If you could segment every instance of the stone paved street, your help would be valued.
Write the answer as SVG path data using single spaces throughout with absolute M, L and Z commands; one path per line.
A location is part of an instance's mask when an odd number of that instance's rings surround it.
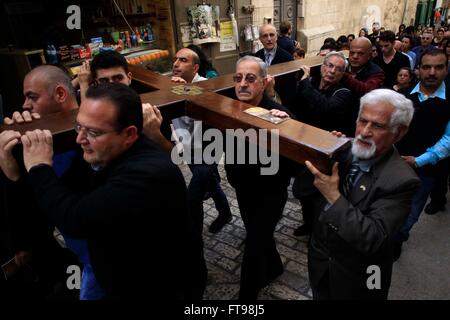
M 389 299 L 450 299 L 450 210 L 447 204 L 447 210 L 433 216 L 422 214 L 418 224 L 413 229 L 410 240 L 404 245 L 404 252 L 398 262 L 394 264 L 392 283 Z M 233 215 L 233 220 L 215 235 L 208 232 L 208 227 L 218 214 L 211 199 L 205 201 L 204 206 L 205 213 L 204 232 L 205 255 L 209 269 L 208 283 L 204 299 L 209 300 L 229 300 L 237 299 L 239 288 L 240 265 L 242 260 L 243 244 L 245 237 L 245 230 L 242 222 L 233 188 L 228 184 L 223 166 L 219 166 L 219 170 L 222 180 L 222 187 L 228 198 Z M 294 230 L 301 222 L 301 210 L 298 202 L 289 190 L 289 198 L 283 216 L 276 229 L 275 237 L 286 271 L 270 285 L 262 290 L 259 298 L 265 300 L 308 300 L 313 297 L 308 283 L 307 264 L 307 237 L 298 238 L 292 235 Z M 188 183 L 191 175 L 187 166 L 180 166 Z
M 208 233 L 208 227 L 217 216 L 217 212 L 212 199 L 208 199 L 204 204 L 205 217 L 203 234 L 205 249 L 205 256 L 209 271 L 207 288 L 204 298 L 208 300 L 226 300 L 237 299 L 239 288 L 240 267 L 242 259 L 243 247 L 245 236 L 245 229 L 239 213 L 239 209 L 234 190 L 227 182 L 224 167 L 219 165 L 219 171 L 222 180 L 221 185 L 228 198 L 234 219 L 217 234 Z M 270 285 L 261 291 L 259 299 L 268 300 L 307 300 L 312 298 L 308 282 L 307 267 L 307 237 L 300 238 L 293 236 L 293 231 L 301 222 L 300 208 L 296 200 L 289 191 L 289 198 L 282 217 L 276 229 L 275 237 L 286 271 Z M 187 166 L 180 166 L 188 182 L 191 174 Z

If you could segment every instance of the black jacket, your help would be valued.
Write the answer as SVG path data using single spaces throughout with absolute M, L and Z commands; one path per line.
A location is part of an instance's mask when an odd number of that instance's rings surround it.
M 64 182 L 57 178 L 52 168 L 48 166 L 36 166 L 30 171 L 29 179 L 42 212 L 65 234 L 72 238 L 86 239 L 94 272 L 101 287 L 105 289 L 108 298 L 147 299 L 183 298 L 183 277 L 181 263 L 189 263 L 183 255 L 189 241 L 186 229 L 188 221 L 185 203 L 186 189 L 184 180 L 180 171 L 162 151 L 146 138 L 141 137 L 131 148 L 114 160 L 103 171 L 95 172 L 82 160 L 77 163 L 67 172 Z M 171 236 L 165 235 L 166 225 L 170 225 Z
M 335 130 L 343 132 L 348 136 L 354 136 L 354 121 L 351 121 L 353 99 L 352 94 L 349 89 L 345 88 L 340 84 L 337 84 L 324 90 L 319 90 L 320 78 L 314 78 L 312 79 L 305 79 L 299 82 L 297 92 L 297 106 L 294 112 L 297 116 L 298 120 L 319 128 L 330 131 Z

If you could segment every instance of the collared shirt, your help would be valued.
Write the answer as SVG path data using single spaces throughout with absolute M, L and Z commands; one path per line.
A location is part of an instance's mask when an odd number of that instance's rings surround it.
M 360 170 L 354 180 L 353 186 L 356 185 L 359 180 L 365 173 L 369 173 L 373 165 L 377 163 L 384 155 L 385 154 L 382 155 L 375 158 L 367 159 L 358 159 L 357 157 L 353 156 L 352 163 L 356 162 L 359 166 Z M 329 210 L 333 205 L 329 203 L 327 203 L 324 208 L 325 212 Z
M 181 147 L 183 146 L 185 150 L 192 149 L 202 149 L 202 129 L 200 123 L 195 121 L 193 118 L 187 116 L 183 116 L 172 120 L 172 122 L 175 132 L 175 138 L 177 142 L 177 146 L 179 153 L 182 151 Z M 207 78 L 202 77 L 197 73 L 193 79 L 192 83 L 208 80 Z
M 430 98 L 440 98 L 444 100 L 446 100 L 446 88 L 445 81 L 443 81 L 441 85 L 434 93 L 429 96 L 425 95 L 420 89 L 420 86 L 421 82 L 418 83 L 415 88 L 411 91 L 410 95 L 417 93 L 418 93 L 418 97 L 420 102 L 424 102 Z
M 270 51 L 268 51 L 264 49 L 264 53 L 265 61 L 268 66 L 270 66 L 275 56 L 277 50 L 277 46 L 276 46 Z
M 416 162 L 417 167 L 422 167 L 429 164 L 435 165 L 439 161 L 444 159 L 450 156 L 450 120 L 446 128 L 444 136 L 432 147 L 427 149 L 425 153 L 416 158 L 415 162 Z

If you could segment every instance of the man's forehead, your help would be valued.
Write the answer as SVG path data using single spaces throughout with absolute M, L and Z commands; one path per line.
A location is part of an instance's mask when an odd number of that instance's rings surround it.
M 125 71 L 123 67 L 118 66 L 118 67 L 109 68 L 105 69 L 97 69 L 96 74 L 97 72 L 97 77 L 107 76 L 116 75 L 125 74 Z
M 193 52 L 191 52 L 191 50 L 185 48 L 180 50 L 176 53 L 175 58 L 184 58 L 188 60 L 190 60 L 192 58 L 193 54 Z
M 276 33 L 276 31 L 275 27 L 271 26 L 263 26 L 261 30 L 261 34 Z
M 236 69 L 237 74 L 238 73 L 244 71 L 249 71 L 255 74 L 255 75 L 259 75 L 260 71 L 260 66 L 254 61 L 244 61 L 240 63 L 239 64 Z

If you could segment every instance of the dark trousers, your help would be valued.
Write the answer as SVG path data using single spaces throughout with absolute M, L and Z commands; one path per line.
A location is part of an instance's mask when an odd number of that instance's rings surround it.
M 447 202 L 446 195 L 448 191 L 448 186 L 450 166 L 450 159 L 442 160 L 447 163 L 444 167 L 443 165 L 441 173 L 437 176 L 435 181 L 430 196 L 431 202 L 436 207 L 444 207 Z
M 256 300 L 260 289 L 267 285 L 284 271 L 281 258 L 277 250 L 274 238 L 274 231 L 284 209 L 287 199 L 287 192 L 286 188 L 270 192 L 260 192 L 256 189 L 248 190 L 236 188 L 236 194 L 241 216 L 243 220 L 246 231 L 245 247 L 241 269 L 240 290 L 239 299 L 244 300 Z
M 203 241 L 202 235 L 203 231 L 203 223 L 204 217 L 203 204 L 205 193 L 210 192 L 220 216 L 222 214 L 227 214 L 231 215 L 231 211 L 226 196 L 220 186 L 220 177 L 217 170 L 217 165 L 197 164 L 189 166 L 192 173 L 192 177 L 187 190 L 187 199 L 188 209 L 192 223 L 191 227 L 193 240 L 193 251 L 187 259 L 191 259 L 191 270 L 188 270 L 187 289 L 187 298 L 197 300 L 202 299 L 206 286 L 207 276 L 207 269 L 206 262 L 204 258 Z
M 217 169 L 217 165 L 198 164 L 188 165 L 192 173 L 192 177 L 187 190 L 188 207 L 192 214 L 198 233 L 202 235 L 203 227 L 203 222 L 204 218 L 203 205 L 205 194 L 209 192 L 214 202 L 219 215 L 231 215 L 231 212 L 227 198 L 220 185 L 220 177 Z

